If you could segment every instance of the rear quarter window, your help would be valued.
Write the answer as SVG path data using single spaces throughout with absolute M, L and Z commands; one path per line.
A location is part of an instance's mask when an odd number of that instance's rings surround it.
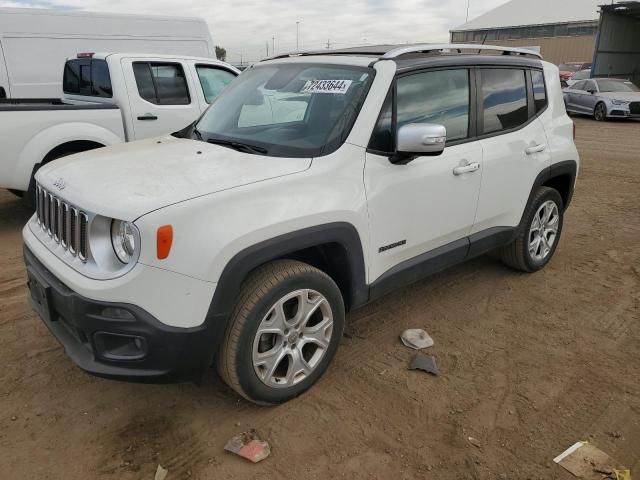
M 113 94 L 112 87 L 108 65 L 105 60 L 84 58 L 82 59 L 75 59 L 67 61 L 64 68 L 63 81 L 63 92 L 66 94 L 98 97 L 107 98 L 111 98 Z

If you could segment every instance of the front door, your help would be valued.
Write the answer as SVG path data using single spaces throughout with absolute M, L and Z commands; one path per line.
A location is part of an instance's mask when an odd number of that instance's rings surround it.
M 373 281 L 398 264 L 457 241 L 465 241 L 473 225 L 481 181 L 482 151 L 478 141 L 466 141 L 470 134 L 470 82 L 468 69 L 445 70 L 416 72 L 396 79 L 396 119 L 393 118 L 393 95 L 389 95 L 373 135 L 366 159 L 364 178 L 369 212 L 371 243 L 369 281 Z M 415 123 L 443 124 L 447 130 L 447 146 L 440 156 L 419 156 L 406 165 L 393 164 L 386 153 L 395 150 L 395 133 L 400 126 Z M 464 165 L 477 165 L 477 170 L 462 174 L 456 168 Z
M 142 139 L 181 130 L 197 119 L 200 114 L 200 109 L 198 99 L 195 94 L 194 81 L 188 71 L 185 64 L 174 60 L 135 59 L 125 58 L 122 62 L 129 98 L 131 117 L 135 139 Z

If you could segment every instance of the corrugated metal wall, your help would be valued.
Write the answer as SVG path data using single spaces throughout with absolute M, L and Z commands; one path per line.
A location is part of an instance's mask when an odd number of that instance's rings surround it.
M 568 62 L 591 62 L 594 53 L 596 36 L 573 36 L 571 37 L 551 37 L 492 41 L 494 42 L 487 41 L 486 44 L 496 44 L 502 46 L 514 47 L 531 46 L 537 46 L 541 47 L 541 52 L 545 60 L 557 64 Z
M 594 76 L 610 76 L 630 79 L 640 86 L 640 20 L 618 13 L 602 11 L 598 47 L 595 57 L 595 65 Z

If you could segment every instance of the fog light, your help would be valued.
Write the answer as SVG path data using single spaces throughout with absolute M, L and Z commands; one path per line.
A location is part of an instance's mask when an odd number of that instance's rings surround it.
M 99 354 L 104 358 L 110 360 L 129 361 L 142 359 L 147 353 L 147 341 L 142 337 L 131 335 L 118 334 L 103 332 L 97 332 L 94 336 L 95 344 Z

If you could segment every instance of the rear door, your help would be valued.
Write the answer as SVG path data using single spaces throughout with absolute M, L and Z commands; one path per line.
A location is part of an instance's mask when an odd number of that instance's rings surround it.
M 2 42 L 0 38 L 0 99 L 10 98 L 10 90 L 8 76 L 5 59 L 2 46 Z
M 544 75 L 541 70 L 527 70 L 519 68 L 501 68 L 478 68 L 477 78 L 479 99 L 478 130 L 482 139 L 483 161 L 482 184 L 473 234 L 492 228 L 513 227 L 519 224 L 536 178 L 551 162 L 550 150 L 543 124 L 538 117 L 548 111 Z
M 200 108 L 196 92 L 194 81 L 188 73 L 188 66 L 185 61 L 147 58 L 142 59 L 132 58 L 124 58 L 121 62 L 129 96 L 130 112 L 135 140 L 173 132 L 182 129 L 194 121 L 200 115 Z

